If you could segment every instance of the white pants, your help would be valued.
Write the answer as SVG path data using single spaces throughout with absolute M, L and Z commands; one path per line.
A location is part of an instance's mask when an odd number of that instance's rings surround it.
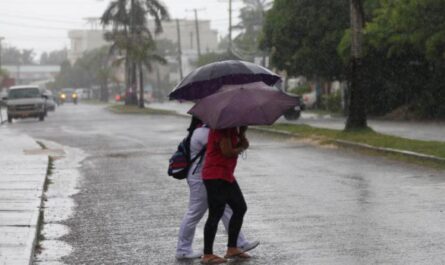
M 187 179 L 188 184 L 190 189 L 190 197 L 188 209 L 184 216 L 180 227 L 177 246 L 177 254 L 189 254 L 193 252 L 192 245 L 195 233 L 196 227 L 208 208 L 207 199 L 207 194 L 205 186 L 202 180 L 191 180 Z M 230 207 L 226 206 L 222 219 L 226 232 L 228 231 L 229 222 L 232 215 L 232 211 Z M 242 246 L 248 243 L 245 238 L 241 231 L 238 236 L 237 245 Z

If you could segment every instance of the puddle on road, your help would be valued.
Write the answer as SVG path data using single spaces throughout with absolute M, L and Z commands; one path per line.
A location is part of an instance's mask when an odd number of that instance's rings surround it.
M 71 254 L 73 250 L 71 245 L 59 239 L 69 234 L 70 230 L 68 226 L 61 223 L 74 215 L 75 202 L 72 196 L 79 192 L 79 183 L 81 175 L 79 170 L 81 161 L 86 158 L 86 154 L 80 149 L 62 146 L 52 142 L 46 141 L 42 141 L 49 149 L 45 149 L 48 155 L 55 155 L 57 159 L 54 160 L 54 168 L 51 176 L 49 176 L 50 184 L 48 190 L 45 194 L 46 197 L 44 215 L 44 223 L 42 233 L 45 239 L 40 242 L 42 249 L 35 257 L 33 264 L 38 265 L 44 264 L 49 265 L 63 265 L 62 258 Z M 35 152 L 29 152 L 32 154 Z

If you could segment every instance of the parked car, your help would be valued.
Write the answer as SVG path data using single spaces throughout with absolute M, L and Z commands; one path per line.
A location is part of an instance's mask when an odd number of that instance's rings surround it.
M 301 111 L 305 110 L 305 104 L 302 102 L 301 97 L 298 96 L 299 104 L 293 108 L 290 109 L 286 111 L 283 115 L 286 120 L 297 120 L 301 115 Z
M 5 98 L 7 98 L 7 93 L 6 89 L 2 90 L 0 92 L 0 107 L 5 106 L 6 106 L 6 101 L 2 100 Z
M 37 86 L 14 86 L 8 89 L 7 97 L 3 98 L 6 102 L 7 110 L 7 118 L 9 123 L 11 123 L 13 119 L 34 117 L 39 119 L 40 121 L 44 120 L 46 113 L 46 109 L 45 105 L 46 97 Z
M 46 111 L 55 111 L 56 106 L 56 102 L 55 101 L 54 96 L 50 90 L 45 90 L 43 93 L 44 96 L 46 96 L 46 101 L 45 103 Z
M 78 100 L 78 96 L 74 89 L 70 88 L 63 88 L 59 94 L 59 103 L 62 104 L 66 102 L 71 102 L 75 104 L 77 104 Z

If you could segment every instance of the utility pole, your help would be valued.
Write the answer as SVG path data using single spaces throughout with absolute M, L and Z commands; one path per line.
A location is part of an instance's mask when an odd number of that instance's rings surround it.
M 228 0 L 229 8 L 228 7 L 229 17 L 228 35 L 228 51 L 231 52 L 232 50 L 232 1 L 234 0 Z M 219 0 L 222 1 L 227 1 L 225 0 Z
M 0 71 L 2 67 L 2 42 L 4 39 L 4 37 L 0 37 Z
M 194 9 L 195 17 L 195 22 L 196 32 L 197 42 L 198 56 L 201 56 L 200 38 L 199 25 L 198 16 L 197 11 L 198 13 L 197 9 Z
M 198 11 L 202 11 L 206 9 L 195 9 L 197 8 L 190 10 L 185 10 L 188 11 L 192 11 L 194 12 L 195 20 L 195 27 L 197 42 L 197 47 L 198 57 L 201 56 L 200 36 L 199 25 L 198 15 Z
M 128 102 L 131 105 L 137 105 L 138 103 L 137 90 L 137 64 L 135 60 L 135 58 L 131 58 L 133 56 L 130 56 L 130 89 L 131 89 L 130 98 Z M 130 35 L 130 39 L 133 44 L 135 41 L 136 28 L 135 21 L 135 0 L 131 0 L 130 3 L 130 29 L 129 27 Z M 128 59 L 128 54 L 129 52 L 127 49 L 127 57 Z M 130 51 L 131 54 L 134 51 Z
M 193 49 L 193 31 L 190 31 L 190 48 Z
M 229 0 L 229 29 L 228 27 L 229 33 L 228 37 L 229 39 L 228 48 L 229 54 L 232 50 L 232 0 Z
M 180 32 L 179 19 L 176 19 L 177 34 L 177 38 L 178 44 L 177 42 L 178 48 L 178 57 L 179 71 L 181 81 L 183 79 L 182 62 L 182 58 L 181 41 L 181 36 Z

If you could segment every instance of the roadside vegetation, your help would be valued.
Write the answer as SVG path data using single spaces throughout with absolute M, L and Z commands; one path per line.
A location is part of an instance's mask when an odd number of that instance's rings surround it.
M 445 119 L 445 104 L 444 87 L 445 81 L 444 68 L 445 21 L 443 17 L 445 6 L 442 0 L 407 0 L 391 1 L 355 0 L 351 3 L 360 3 L 363 22 L 360 65 L 361 69 L 360 84 L 363 94 L 363 102 L 357 102 L 366 108 L 366 114 L 374 116 L 383 116 L 398 110 L 409 112 L 409 116 L 418 119 Z M 266 12 L 261 39 L 261 47 L 269 53 L 271 65 L 286 72 L 289 76 L 305 76 L 320 87 L 335 80 L 350 82 L 352 70 L 349 64 L 352 58 L 351 49 L 355 43 L 351 41 L 355 31 L 351 29 L 351 7 L 349 1 L 341 1 L 275 0 L 271 9 Z M 329 109 L 338 107 L 336 97 L 324 99 Z M 347 103 L 352 103 L 351 87 L 346 90 Z M 349 115 L 356 114 L 350 111 Z
M 445 143 L 436 141 L 428 141 L 414 140 L 378 133 L 369 128 L 369 129 L 350 131 L 344 131 L 329 129 L 317 128 L 306 125 L 282 124 L 275 124 L 267 128 L 293 133 L 305 138 L 310 138 L 325 143 L 330 143 L 336 140 L 340 140 L 369 145 L 374 147 L 383 148 L 389 148 L 413 152 L 445 159 Z M 443 166 L 445 167 L 445 163 L 442 162 Z
M 82 103 L 86 104 L 97 105 L 105 105 L 109 104 L 109 103 L 96 99 L 82 99 Z
M 161 115 L 171 115 L 176 113 L 173 111 L 155 109 L 144 107 L 146 108 L 141 108 L 135 105 L 114 104 L 110 106 L 107 109 L 115 113 L 122 114 L 135 114 L 152 115 L 156 115 L 154 114 Z

